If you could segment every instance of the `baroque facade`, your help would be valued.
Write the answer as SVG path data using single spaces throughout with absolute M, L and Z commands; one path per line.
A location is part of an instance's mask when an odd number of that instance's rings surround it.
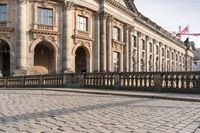
M 122 72 L 145 71 L 192 71 L 193 50 L 161 27 L 144 16 L 138 11 L 134 4 L 134 0 L 0 0 L 0 70 L 4 76 L 11 75 L 22 75 L 71 72 L 109 72 L 118 71 Z

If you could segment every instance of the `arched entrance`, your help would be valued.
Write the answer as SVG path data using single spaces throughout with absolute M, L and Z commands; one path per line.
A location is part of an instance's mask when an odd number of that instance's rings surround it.
M 10 76 L 10 48 L 7 42 L 3 40 L 0 39 L 0 70 L 2 75 L 5 76 Z
M 76 51 L 75 55 L 76 53 L 75 61 L 75 72 L 88 72 L 89 70 L 89 63 L 90 65 L 89 61 L 90 63 L 89 59 L 89 55 L 84 47 L 80 47 L 76 50 Z
M 51 74 L 55 73 L 55 51 L 51 45 L 50 43 L 46 42 L 41 42 L 35 47 L 34 52 L 34 73 L 37 74 Z

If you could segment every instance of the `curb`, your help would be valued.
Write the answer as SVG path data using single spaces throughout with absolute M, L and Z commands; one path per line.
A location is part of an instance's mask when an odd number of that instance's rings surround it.
M 82 93 L 93 94 L 106 95 L 123 96 L 131 97 L 146 98 L 152 98 L 156 99 L 171 100 L 181 101 L 196 102 L 200 102 L 200 95 L 199 98 L 186 97 L 182 96 L 183 97 L 177 96 L 179 97 L 171 96 L 163 96 L 167 94 L 164 93 L 162 94 L 160 93 L 151 94 L 144 92 L 140 92 L 140 93 L 140 95 L 138 92 L 129 92 L 130 94 L 127 94 L 128 92 L 118 91 L 112 91 L 112 92 L 107 90 L 103 90 L 99 91 L 101 90 L 86 89 L 82 90 L 78 89 L 58 89 L 48 88 L 44 88 L 41 90 L 56 91 L 67 92 Z M 142 93 L 143 93 L 145 94 L 141 94 Z M 174 94 L 173 92 L 172 94 Z M 181 95 L 180 93 L 179 95 Z

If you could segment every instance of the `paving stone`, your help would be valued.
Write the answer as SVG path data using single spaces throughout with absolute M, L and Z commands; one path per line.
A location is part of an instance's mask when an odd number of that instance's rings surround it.
M 106 95 L 86 94 L 63 92 L 44 91 L 16 90 L 0 90 L 0 133 L 18 133 L 65 133 L 63 132 L 70 133 L 122 133 L 163 133 L 163 132 L 170 133 L 180 132 L 181 133 L 188 133 L 192 132 L 196 133 L 200 133 L 200 109 L 200 103 L 196 103 L 183 101 L 159 100 L 159 99 L 142 98 L 126 97 Z

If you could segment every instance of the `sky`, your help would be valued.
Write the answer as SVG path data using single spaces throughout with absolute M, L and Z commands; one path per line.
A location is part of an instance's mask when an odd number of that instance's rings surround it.
M 134 0 L 137 8 L 139 12 L 140 12 L 147 17 L 161 26 L 165 29 L 171 32 L 174 31 L 178 31 L 180 25 L 183 28 L 189 25 L 190 34 L 191 33 L 200 33 L 200 0 Z M 189 41 L 194 41 L 197 48 L 200 48 L 200 36 L 196 37 L 192 36 L 189 36 Z M 183 36 L 181 41 L 184 41 L 188 36 Z

